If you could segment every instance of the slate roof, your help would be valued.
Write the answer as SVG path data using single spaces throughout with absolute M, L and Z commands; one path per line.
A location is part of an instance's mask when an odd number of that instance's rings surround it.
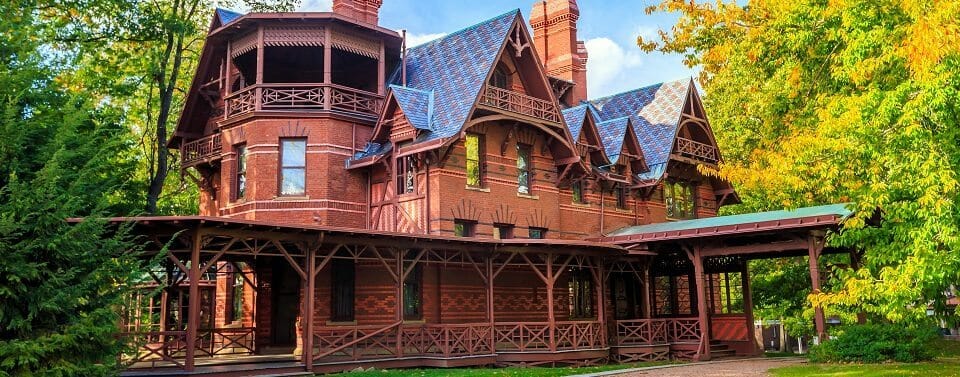
M 612 163 L 616 163 L 622 150 L 625 139 L 627 128 L 631 123 L 630 117 L 622 117 L 601 122 L 597 124 L 598 131 L 600 135 L 605 152 Z
M 217 16 L 222 24 L 221 26 L 228 24 L 233 21 L 243 16 L 243 14 L 224 9 L 218 7 L 215 11 Z
M 561 112 L 564 118 L 566 124 L 571 132 L 572 138 L 575 141 L 579 140 L 580 135 L 582 131 L 588 109 L 591 106 L 588 102 L 580 105 L 562 110 Z
M 491 70 L 512 24 L 520 16 L 520 10 L 516 9 L 427 43 L 408 49 L 406 61 L 406 88 L 433 93 L 433 103 L 432 116 L 427 127 L 418 137 L 416 143 L 455 136 L 466 122 L 473 104 L 478 97 L 483 86 L 487 75 Z M 391 76 L 390 83 L 394 85 L 400 85 L 400 66 Z
M 647 163 L 653 172 L 661 169 L 654 169 L 654 165 L 667 162 L 679 124 L 680 117 L 686 97 L 692 85 L 689 79 L 685 79 L 657 84 L 618 94 L 589 101 L 601 121 L 625 117 L 629 117 L 639 141 Z
M 434 96 L 432 91 L 430 92 L 424 91 L 402 86 L 390 85 L 393 97 L 411 125 L 415 128 L 421 130 L 430 130 Z

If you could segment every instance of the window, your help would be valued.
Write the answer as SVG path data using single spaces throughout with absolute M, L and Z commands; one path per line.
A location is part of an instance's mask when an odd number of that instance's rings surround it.
M 404 281 L 403 288 L 403 303 L 404 313 L 403 311 L 404 320 L 417 320 L 422 319 L 422 266 L 418 264 L 413 269 Z
M 483 184 L 483 175 L 484 163 L 483 159 L 484 151 L 484 147 L 482 137 L 478 134 L 468 133 L 465 140 L 466 156 L 466 163 L 467 185 L 473 187 L 481 187 Z
M 530 227 L 529 230 L 529 238 L 532 239 L 544 239 L 547 231 L 547 229 L 543 228 L 534 227 Z
M 510 89 L 509 86 L 510 84 L 509 75 L 506 70 L 503 66 L 498 66 L 495 70 L 491 78 L 491 85 L 503 89 Z
M 654 296 L 655 316 L 669 316 L 675 314 L 674 306 L 675 302 L 673 294 L 674 286 L 672 278 L 669 276 L 657 276 L 654 281 Z
M 571 277 L 568 283 L 569 305 L 569 313 L 571 318 L 588 318 L 592 316 L 593 291 L 592 287 L 593 283 L 591 274 L 589 270 L 580 268 L 574 268 L 570 270 Z
M 331 306 L 331 320 L 336 321 L 354 321 L 355 285 L 355 277 L 356 275 L 354 261 L 345 259 L 335 259 L 331 261 L 332 272 L 331 270 Z
M 232 277 L 228 281 L 228 290 L 230 291 L 229 302 L 227 305 L 227 322 L 236 322 L 242 320 L 243 314 L 244 280 L 242 273 L 243 262 L 240 262 L 233 266 Z
M 517 149 L 518 155 L 517 159 L 518 181 L 518 193 L 525 194 L 530 194 L 530 165 L 531 149 L 530 145 L 521 144 L 517 143 Z
M 583 190 L 583 181 L 576 181 L 572 183 L 572 194 L 574 203 L 582 204 L 586 203 L 584 199 Z
M 473 237 L 475 233 L 475 221 L 462 220 L 456 219 L 458 220 L 454 220 L 454 235 L 458 237 Z
M 243 199 L 245 197 L 246 185 L 246 177 L 247 155 L 246 144 L 242 144 L 235 147 L 237 156 L 236 171 L 236 181 L 235 200 Z
M 415 157 L 411 155 L 402 157 L 397 161 L 397 193 L 401 194 L 414 193 L 416 192 L 415 178 L 416 176 L 416 164 Z
M 673 219 L 691 219 L 695 217 L 695 203 L 690 183 L 679 181 L 664 183 L 664 197 L 667 213 L 667 217 Z
M 617 198 L 616 205 L 618 209 L 627 209 L 627 203 L 629 191 L 628 187 L 618 187 L 616 190 Z
M 737 313 L 743 313 L 742 278 L 740 272 L 725 272 L 727 273 L 708 274 L 706 279 L 708 287 L 709 297 L 708 301 L 712 313 L 726 314 Z
M 306 149 L 306 139 L 280 139 L 281 146 L 280 157 L 281 161 L 280 192 L 280 196 L 301 196 L 305 195 Z
M 494 239 L 508 239 L 513 238 L 514 225 L 510 224 L 502 224 L 496 223 L 498 224 L 494 224 Z

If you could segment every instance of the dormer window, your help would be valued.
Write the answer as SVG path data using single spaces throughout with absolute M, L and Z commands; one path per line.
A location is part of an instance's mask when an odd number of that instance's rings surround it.
M 396 175 L 397 191 L 398 194 L 407 194 L 416 193 L 416 177 L 417 173 L 416 168 L 416 160 L 414 155 L 407 155 L 397 159 Z

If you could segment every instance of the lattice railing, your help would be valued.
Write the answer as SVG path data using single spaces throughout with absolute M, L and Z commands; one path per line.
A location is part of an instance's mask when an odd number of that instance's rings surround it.
M 496 322 L 494 328 L 495 338 L 495 346 L 497 351 L 515 351 L 550 350 L 549 337 L 550 325 L 546 322 Z
M 689 139 L 677 137 L 674 153 L 701 161 L 714 164 L 719 161 L 719 156 L 717 150 L 714 146 L 694 141 Z
M 399 357 L 402 353 L 398 343 L 400 339 L 401 321 L 387 326 L 368 326 L 320 327 L 314 331 L 314 343 L 317 350 L 314 360 L 326 358 L 345 358 L 351 360 L 360 360 L 366 358 Z
M 555 336 L 558 350 L 590 349 L 604 347 L 603 336 L 603 329 L 599 322 L 579 321 L 556 322 Z
M 184 168 L 192 166 L 221 157 L 222 143 L 221 134 L 218 133 L 181 144 L 181 163 Z
M 458 356 L 486 355 L 494 353 L 492 338 L 492 327 L 488 324 L 444 324 L 441 325 L 403 326 L 402 337 L 403 351 L 406 356 L 416 355 L 449 357 Z
M 237 328 L 221 328 L 199 331 L 198 354 L 202 354 L 211 356 L 218 355 L 254 354 L 255 327 L 239 327 Z
M 383 104 L 383 98 L 377 94 L 344 86 L 332 84 L 291 83 L 275 84 L 266 84 L 252 85 L 227 96 L 225 102 L 225 108 L 227 118 L 261 110 L 276 111 L 302 111 L 335 110 L 377 116 Z
M 139 363 L 147 363 L 152 367 L 158 364 L 171 364 L 179 367 L 183 367 L 183 353 L 186 348 L 186 331 L 146 331 L 144 332 L 129 332 L 120 334 L 123 340 L 132 346 L 130 351 L 120 355 L 120 362 L 126 365 L 131 365 Z
M 492 327 L 488 324 L 433 324 L 403 325 L 396 323 L 385 326 L 335 326 L 318 328 L 314 333 L 315 345 L 314 360 L 360 360 L 372 358 L 421 356 L 450 357 L 481 355 L 488 355 L 494 352 Z
M 638 319 L 634 320 L 622 320 L 616 322 L 616 345 L 644 345 L 665 344 L 669 341 L 668 334 L 668 324 L 666 319 Z
M 526 95 L 522 93 L 500 88 L 490 85 L 486 85 L 481 96 L 480 104 L 492 107 L 501 110 L 531 117 L 547 121 L 553 123 L 561 123 L 561 116 L 557 105 L 549 101 Z
M 700 323 L 698 318 L 676 318 L 667 320 L 669 333 L 669 338 L 670 342 L 699 342 L 701 338 L 700 329 Z

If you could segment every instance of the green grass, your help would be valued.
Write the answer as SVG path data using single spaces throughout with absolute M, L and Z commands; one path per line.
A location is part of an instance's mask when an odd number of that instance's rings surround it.
M 349 372 L 333 375 L 337 377 L 396 377 L 405 376 L 428 377 L 460 377 L 493 376 L 524 377 L 530 376 L 543 377 L 565 376 L 588 373 L 623 369 L 670 364 L 674 362 L 664 361 L 662 362 L 651 362 L 624 364 L 611 364 L 587 367 L 539 367 L 519 368 L 515 367 L 501 368 L 462 368 L 440 369 L 409 369 L 387 370 L 376 370 L 360 372 Z
M 814 364 L 777 368 L 770 371 L 772 375 L 777 377 L 814 376 L 872 377 L 881 376 L 960 376 L 960 342 L 941 340 L 936 343 L 938 357 L 933 361 L 907 364 L 899 363 L 867 364 Z

